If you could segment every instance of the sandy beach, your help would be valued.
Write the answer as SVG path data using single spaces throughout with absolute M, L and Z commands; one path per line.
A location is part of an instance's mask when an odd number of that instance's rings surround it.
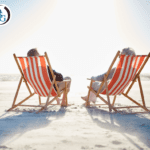
M 37 108 L 19 107 L 14 111 L 6 112 L 6 110 L 10 108 L 12 104 L 15 93 L 18 85 L 18 81 L 1 81 L 0 84 L 0 149 L 25 150 L 81 150 L 98 150 L 102 149 L 107 150 L 115 149 L 120 150 L 146 150 L 150 149 L 150 114 L 147 113 L 127 115 L 123 115 L 118 113 L 109 113 L 107 108 L 94 107 L 88 108 L 84 107 L 84 101 L 80 97 L 87 94 L 87 85 L 89 85 L 89 81 L 86 80 L 86 77 L 72 77 L 71 91 L 68 95 L 68 102 L 73 105 L 67 107 L 53 106 L 49 106 L 47 110 L 37 114 L 36 113 Z M 150 89 L 149 91 L 150 84 L 150 80 L 142 80 L 142 84 L 146 103 L 146 105 L 150 110 Z M 138 83 L 135 84 L 129 95 L 141 103 L 141 99 L 139 90 Z M 122 96 L 118 96 L 116 102 L 118 106 L 123 105 L 134 105 L 129 100 Z M 24 84 L 19 92 L 18 101 L 24 98 L 29 94 Z M 28 101 L 28 103 L 38 104 L 38 96 L 36 95 Z M 129 112 L 140 111 L 142 108 L 137 108 L 135 109 L 127 109 L 123 112 Z M 98 98 L 96 103 L 102 103 Z M 43 97 L 42 102 L 46 101 Z
M 0 150 L 150 150 L 150 4 L 150 0 L 1 0 L 0 3 Z M 70 92 L 68 94 L 68 107 L 61 107 L 61 105 L 51 105 L 44 111 L 37 113 L 42 106 L 38 107 L 26 107 L 20 106 L 8 112 L 12 105 L 19 82 L 21 73 L 31 85 L 35 86 L 35 90 L 42 95 L 47 95 L 49 88 L 45 86 L 50 85 L 47 80 L 54 78 L 53 73 L 56 75 L 56 80 L 62 79 L 61 74 L 64 77 L 68 76 L 72 79 Z M 149 110 L 147 113 L 140 107 L 121 109 L 121 112 L 109 112 L 109 108 L 98 97 L 95 104 L 103 104 L 100 106 L 95 106 L 85 107 L 85 102 L 80 96 L 87 96 L 90 82 L 87 78 L 101 78 L 104 74 L 104 80 L 113 78 L 114 82 L 109 83 L 111 88 L 109 93 L 113 94 L 117 94 L 123 91 L 128 82 L 137 80 L 131 90 L 128 95 L 138 102 L 143 105 L 139 87 L 141 80 L 146 106 Z M 117 95 L 115 103 L 115 107 L 137 106 L 123 95 Z M 22 84 L 16 102 L 17 104 L 29 96 L 29 92 L 24 82 Z M 35 93 L 34 96 L 27 100 L 21 105 L 39 105 L 39 96 Z M 46 102 L 47 97 L 41 97 L 42 104 Z M 110 102 L 112 103 L 114 97 L 110 96 Z M 101 95 L 106 101 L 107 95 Z

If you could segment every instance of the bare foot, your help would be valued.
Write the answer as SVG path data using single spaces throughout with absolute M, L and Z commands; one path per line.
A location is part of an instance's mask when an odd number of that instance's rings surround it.
M 85 101 L 87 101 L 87 96 L 83 96 L 85 97 L 80 97 Z
M 87 96 L 83 96 L 85 97 L 80 97 L 85 101 L 87 101 Z M 95 101 L 93 101 L 89 99 L 89 102 L 93 102 L 95 105 Z
M 62 106 L 66 106 L 66 104 L 65 99 L 62 99 L 62 103 L 61 104 Z
M 64 106 L 66 105 L 65 95 L 63 95 L 62 101 L 61 105 Z

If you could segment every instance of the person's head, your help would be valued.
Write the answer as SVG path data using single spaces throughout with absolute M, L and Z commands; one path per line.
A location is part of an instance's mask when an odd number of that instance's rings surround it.
M 32 48 L 34 49 L 29 50 L 27 54 L 27 57 L 34 56 L 39 56 L 40 55 L 37 49 L 36 48 Z
M 126 47 L 128 48 L 123 48 L 121 54 L 124 55 L 136 55 L 134 49 L 130 48 L 132 47 Z

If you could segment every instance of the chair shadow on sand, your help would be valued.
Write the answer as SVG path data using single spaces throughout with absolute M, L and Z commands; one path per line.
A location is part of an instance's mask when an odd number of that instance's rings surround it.
M 91 108 L 86 108 L 90 116 L 94 123 L 95 123 L 101 128 L 102 128 L 116 132 L 118 132 L 124 136 L 129 142 L 133 144 L 136 148 L 141 150 L 142 149 L 138 143 L 138 140 L 137 142 L 132 140 L 131 138 L 126 135 L 128 134 L 134 136 L 135 136 L 149 148 L 150 148 L 150 120 L 146 118 L 142 115 L 143 116 L 140 116 L 136 114 L 127 115 L 123 115 L 118 113 L 117 114 L 113 113 L 108 113 L 110 112 L 101 109 L 101 110 L 96 107 L 89 107 Z M 117 141 L 120 143 L 123 141 Z M 117 124 L 119 125 L 116 125 Z
M 43 113 L 36 114 L 36 111 L 35 113 L 23 112 L 17 112 L 14 114 L 10 115 L 6 117 L 4 117 L 5 115 L 4 113 L 1 117 L 0 115 L 0 145 L 5 144 L 12 142 L 22 136 L 23 134 L 32 130 L 43 128 L 47 127 L 49 124 L 53 122 L 53 120 L 57 120 L 63 118 L 66 112 L 66 108 L 65 107 L 61 107 L 58 111 L 51 111 L 53 110 L 45 111 L 41 112 Z M 51 108 L 56 106 L 52 106 L 48 108 Z M 8 114 L 8 113 L 9 112 L 5 113 Z M 22 114 L 19 114 L 20 113 Z M 20 115 L 17 115 L 18 114 Z

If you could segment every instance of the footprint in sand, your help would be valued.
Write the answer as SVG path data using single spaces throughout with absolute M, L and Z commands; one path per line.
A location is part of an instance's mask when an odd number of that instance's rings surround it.
M 9 148 L 5 146 L 0 146 L 0 149 L 4 149 L 2 150 L 7 149 L 11 149 L 13 148 Z
M 108 138 L 112 137 L 112 135 L 107 135 L 107 139 Z
M 71 141 L 63 140 L 61 141 L 64 143 L 69 143 Z
M 118 141 L 112 141 L 112 143 L 118 145 L 122 143 Z
M 82 146 L 81 149 L 90 149 L 90 147 L 88 146 Z
M 28 145 L 25 145 L 25 149 L 28 150 L 33 148 Z
M 95 147 L 101 148 L 106 146 L 100 145 L 95 145 Z

